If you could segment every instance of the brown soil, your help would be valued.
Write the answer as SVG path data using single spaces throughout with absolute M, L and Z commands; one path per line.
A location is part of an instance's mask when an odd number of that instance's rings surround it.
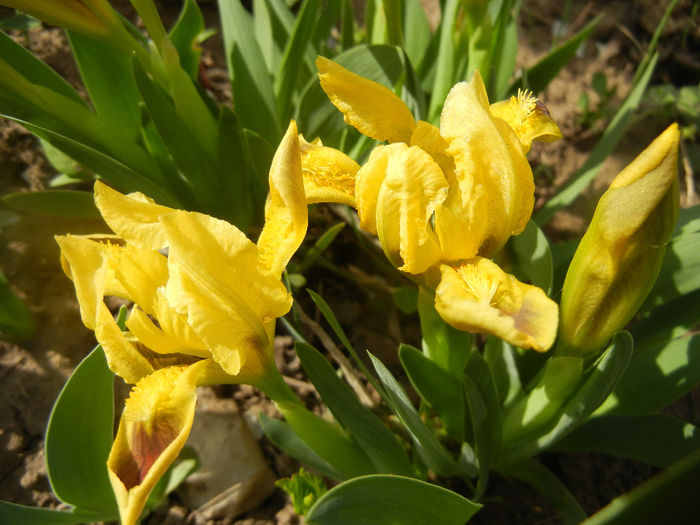
M 61 272 L 54 234 L 106 231 L 101 222 L 14 215 L 10 224 L 2 225 L 3 240 L 0 244 L 0 267 L 19 296 L 26 302 L 40 329 L 33 338 L 20 344 L 0 342 L 0 499 L 35 506 L 54 506 L 58 503 L 49 489 L 43 458 L 43 434 L 52 402 L 74 367 L 95 344 L 94 335 L 81 324 L 72 284 Z M 627 93 L 634 70 L 662 15 L 666 1 L 574 1 L 568 19 L 567 34 L 577 31 L 604 7 L 608 15 L 581 52 L 551 84 L 542 98 L 564 133 L 564 141 L 535 147 L 531 155 L 532 165 L 545 167 L 555 175 L 552 182 L 540 176 L 539 205 L 582 164 L 602 129 L 599 124 L 588 130 L 577 125 L 577 101 L 585 91 L 595 100 L 591 86 L 592 75 L 600 70 L 615 89 L 613 108 Z M 310 278 L 310 286 L 326 298 L 359 348 L 369 348 L 387 362 L 395 361 L 397 342 L 419 343 L 417 320 L 394 309 L 387 289 L 399 283 L 396 277 L 368 275 L 352 235 L 343 232 L 330 249 L 335 261 L 355 277 L 343 281 L 329 271 L 320 269 Z M 651 468 L 600 456 L 545 456 L 544 461 L 569 485 L 589 513 L 654 474 Z M 54 173 L 34 138 L 14 123 L 0 119 L 0 194 L 43 188 Z M 652 83 L 696 84 L 700 78 L 699 47 L 700 29 L 690 21 L 691 0 L 682 0 L 660 42 L 661 59 Z M 604 166 L 595 183 L 570 210 L 557 215 L 548 228 L 555 239 L 567 238 L 582 231 L 597 199 L 609 180 L 667 124 L 660 121 L 631 126 L 630 132 Z M 495 476 L 486 499 L 500 502 L 475 515 L 474 523 L 557 523 L 556 513 L 529 487 Z M 564 1 L 534 0 L 524 6 L 518 64 L 529 65 L 550 48 L 553 22 L 562 18 Z M 79 77 L 60 30 L 46 28 L 30 31 L 29 48 L 77 86 Z M 277 490 L 260 508 L 232 521 L 239 525 L 297 523 L 285 496 Z M 235 399 L 241 412 L 275 414 L 271 403 L 251 387 L 217 387 L 215 396 Z M 228 97 L 219 37 L 208 40 L 204 62 L 218 95 Z M 285 374 L 296 379 L 303 395 L 314 405 L 313 391 L 306 388 L 299 364 L 287 337 L 279 347 L 280 364 Z M 175 493 L 167 506 L 156 512 L 146 523 L 188 523 L 189 510 Z M 298 466 L 263 440 L 265 453 L 278 476 L 289 476 Z M 323 208 L 314 212 L 311 236 L 339 220 L 331 209 Z M 697 424 L 700 420 L 696 395 L 685 400 L 684 416 Z M 201 2 L 208 28 L 218 25 L 215 3 Z M 158 2 L 167 25 L 179 12 L 179 3 Z M 305 301 L 301 303 L 309 314 L 319 320 L 318 313 Z M 679 44 L 684 35 L 693 47 L 686 51 Z M 130 15 L 128 1 L 113 2 Z

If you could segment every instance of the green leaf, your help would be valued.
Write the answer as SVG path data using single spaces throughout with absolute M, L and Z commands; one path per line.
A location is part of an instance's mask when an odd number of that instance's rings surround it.
M 186 0 L 183 4 L 182 9 L 177 21 L 170 31 L 169 36 L 178 53 L 181 67 L 185 70 L 193 81 L 197 82 L 199 71 L 199 65 L 202 52 L 199 45 L 202 41 L 202 37 L 205 30 L 204 19 L 200 10 L 195 0 Z
M 581 525 L 637 525 L 641 523 L 686 523 L 700 512 L 700 506 L 697 495 L 697 488 L 700 484 L 700 450 L 696 450 L 661 473 L 626 494 L 615 499 L 607 506 L 584 522 Z
M 544 290 L 548 295 L 551 291 L 553 272 L 552 257 L 547 239 L 535 222 L 530 220 L 522 233 L 509 239 L 506 245 L 506 253 L 514 259 L 513 267 L 513 273 L 519 280 L 531 283 Z
M 649 311 L 642 317 L 636 320 L 631 329 L 632 336 L 636 343 L 635 351 L 640 353 L 661 348 L 672 340 L 683 336 L 695 326 L 700 320 L 700 311 L 697 307 L 700 302 L 700 289 L 694 291 L 666 302 Z
M 454 37 L 453 30 L 461 3 L 457 0 L 447 0 L 443 7 L 439 30 L 437 56 L 435 75 L 431 91 L 431 98 L 428 113 L 428 122 L 436 122 L 442 108 L 445 98 L 455 82 L 454 76 L 456 71 Z
M 413 472 L 405 451 L 397 436 L 393 434 L 381 420 L 359 402 L 352 390 L 336 375 L 336 371 L 320 353 L 310 345 L 296 342 L 296 351 L 309 378 L 336 419 L 349 433 L 371 460 L 378 472 L 411 476 Z
M 461 462 L 456 462 L 423 421 L 400 384 L 383 364 L 374 356 L 368 352 L 380 380 L 385 390 L 384 400 L 390 406 L 409 433 L 416 446 L 416 450 L 427 467 L 439 475 L 450 476 L 466 474 L 472 476 L 476 474 L 476 468 L 472 457 L 464 454 Z
M 99 345 L 78 365 L 61 392 L 52 411 L 47 428 L 45 448 L 48 475 L 53 491 L 59 499 L 71 505 L 109 515 L 114 519 L 118 513 L 107 471 L 107 461 L 113 441 L 114 409 L 113 386 L 114 374 L 109 370 L 103 349 Z
M 243 7 L 240 0 L 218 0 L 218 3 L 228 67 L 232 82 L 235 109 L 243 127 L 253 130 L 272 144 L 277 144 L 282 135 L 281 127 L 277 115 L 273 85 L 261 50 L 256 39 L 253 22 L 250 15 Z
M 604 161 L 617 145 L 629 123 L 634 115 L 653 73 L 659 54 L 655 54 L 644 73 L 633 87 L 629 93 L 582 166 L 552 199 L 551 199 L 533 216 L 538 225 L 543 225 L 558 211 L 573 202 L 592 181 Z
M 10 287 L 5 275 L 0 270 L 0 333 L 15 341 L 22 341 L 31 338 L 34 334 L 36 330 L 36 326 L 32 316 L 25 305 L 15 294 Z
M 338 480 L 344 479 L 345 476 L 339 472 L 309 447 L 292 429 L 289 425 L 283 421 L 269 417 L 262 412 L 259 412 L 259 421 L 264 432 L 269 439 L 279 448 L 302 463 L 314 469 L 327 477 Z
M 484 350 L 484 357 L 490 369 L 499 398 L 503 407 L 508 408 L 509 406 L 523 390 L 518 370 L 516 350 L 508 343 L 496 337 L 488 337 Z
M 668 245 L 665 257 L 657 280 L 641 310 L 664 303 L 680 295 L 687 294 L 700 289 L 700 252 L 697 248 L 700 241 L 700 232 L 693 232 L 673 238 Z
M 300 468 L 298 472 L 293 474 L 290 478 L 279 479 L 275 484 L 286 492 L 292 501 L 296 515 L 304 516 L 316 502 L 327 491 L 324 480 Z
M 277 408 L 297 435 L 315 452 L 346 478 L 372 473 L 376 470 L 372 462 L 364 452 L 342 429 L 338 424 L 325 420 L 309 411 L 299 403 L 283 401 L 276 403 Z
M 422 336 L 422 345 L 425 355 L 443 369 L 461 381 L 461 377 L 472 350 L 474 337 L 470 334 L 456 329 L 447 324 L 438 314 L 434 306 L 434 294 L 423 287 L 419 287 L 418 307 Z
M 353 479 L 339 485 L 328 492 L 315 504 L 306 516 L 306 520 L 309 525 L 360 525 L 365 524 L 434 525 L 437 519 L 441 525 L 463 525 L 480 509 L 481 505 L 472 502 L 458 494 L 436 485 L 409 478 L 397 476 L 375 475 Z
M 317 21 L 320 0 L 304 0 L 302 7 L 297 14 L 294 28 L 287 42 L 275 80 L 274 87 L 277 104 L 278 114 L 281 122 L 287 122 L 291 114 L 292 97 L 296 94 L 295 86 L 305 59 L 305 53 L 316 25 Z
M 679 237 L 686 234 L 700 231 L 700 204 L 686 208 L 683 208 L 679 210 L 677 223 L 672 238 Z
M 62 217 L 99 219 L 101 216 L 94 203 L 94 197 L 92 192 L 72 190 L 39 190 L 41 191 L 10 193 L 2 197 L 2 201 L 13 209 L 20 211 Z
M 692 424 L 664 414 L 645 414 L 641 415 L 606 415 L 592 418 L 578 427 L 554 446 L 552 450 L 567 452 L 592 452 L 609 454 L 634 460 L 665 468 L 687 455 L 700 448 L 700 430 Z
M 411 346 L 402 344 L 399 349 L 399 357 L 411 383 L 416 391 L 421 397 L 435 412 L 443 423 L 448 434 L 460 442 L 465 441 L 465 401 L 461 383 L 458 379 L 448 373 L 428 358 L 419 350 Z
M 403 21 L 405 37 L 404 40 L 404 49 L 411 63 L 419 67 L 423 60 L 430 45 L 431 39 L 431 33 L 429 24 L 423 6 L 419 0 L 407 0 L 404 6 Z
M 517 53 L 518 41 L 517 22 L 516 17 L 520 7 L 520 2 L 513 6 L 513 0 L 503 0 L 496 18 L 495 27 L 493 31 L 493 46 L 491 64 L 494 69 L 490 77 L 490 88 L 488 92 L 491 100 L 496 101 L 507 99 L 509 84 L 514 72 Z
M 509 467 L 508 473 L 534 487 L 558 512 L 562 521 L 562 525 L 576 525 L 586 518 L 586 514 L 572 494 L 555 475 L 540 463 L 533 459 Z
M 345 225 L 343 221 L 328 228 L 317 240 L 304 256 L 299 266 L 299 273 L 303 273 L 313 266 L 316 261 L 328 247 Z
M 637 414 L 655 412 L 666 406 L 700 383 L 700 335 L 695 335 L 676 339 L 654 349 L 649 349 L 636 353 L 610 397 L 597 413 Z
M 8 502 L 0 501 L 0 523 L 16 525 L 41 525 L 64 524 L 90 523 L 98 521 L 116 519 L 116 515 L 106 515 L 76 510 L 68 511 L 26 506 Z
M 512 84 L 510 90 L 511 94 L 515 94 L 518 89 L 523 89 L 528 88 L 536 95 L 545 89 L 549 83 L 571 60 L 575 55 L 581 44 L 586 40 L 597 25 L 604 17 L 604 12 L 600 14 L 564 43 L 555 48 L 533 66 L 528 69 L 525 76 L 527 79 L 527 86 L 523 85 L 523 77 Z

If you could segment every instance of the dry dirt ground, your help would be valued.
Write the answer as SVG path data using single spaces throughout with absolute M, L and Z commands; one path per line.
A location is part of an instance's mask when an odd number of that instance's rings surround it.
M 49 488 L 44 464 L 43 435 L 52 402 L 74 367 L 94 345 L 94 335 L 81 325 L 72 283 L 61 273 L 54 235 L 65 233 L 92 233 L 106 230 L 100 222 L 37 216 L 18 216 L 1 225 L 0 266 L 19 296 L 26 302 L 39 328 L 34 338 L 19 344 L 0 342 L 0 479 L 0 498 L 18 503 L 51 507 L 57 503 Z M 564 141 L 535 147 L 530 158 L 539 175 L 538 205 L 582 164 L 600 133 L 599 124 L 584 130 L 577 122 L 579 96 L 586 91 L 596 101 L 590 84 L 595 72 L 602 72 L 615 90 L 611 106 L 622 100 L 628 89 L 634 70 L 661 17 L 667 1 L 602 1 L 572 2 L 565 31 L 573 33 L 604 8 L 607 17 L 568 67 L 553 81 L 542 98 L 564 133 Z M 391 358 L 399 341 L 417 343 L 417 319 L 398 313 L 385 293 L 386 281 L 365 275 L 356 264 L 352 237 L 341 235 L 331 249 L 336 261 L 349 260 L 345 267 L 366 285 L 362 290 L 321 271 L 314 279 L 314 286 L 331 304 L 358 345 Z M 542 458 L 572 490 L 587 511 L 592 512 L 654 473 L 649 466 L 598 456 L 557 455 Z M 700 80 L 700 29 L 690 0 L 682 0 L 660 42 L 661 59 L 652 84 L 696 85 Z M 0 122 L 0 194 L 42 188 L 54 173 L 34 139 L 15 123 Z M 615 154 L 607 161 L 593 187 L 569 211 L 559 214 L 549 226 L 549 233 L 562 240 L 582 231 L 596 200 L 610 179 L 666 126 L 664 122 L 646 121 L 633 125 Z M 556 515 L 532 490 L 511 480 L 494 477 L 486 497 L 496 503 L 476 515 L 473 523 L 557 523 Z M 553 30 L 563 18 L 565 1 L 526 0 L 521 19 L 519 65 L 530 65 L 551 47 Z M 78 76 L 62 35 L 57 28 L 31 30 L 27 44 L 32 51 L 76 84 Z M 210 523 L 264 524 L 297 522 L 283 494 L 277 490 L 257 508 L 237 518 L 217 520 Z M 251 387 L 211 389 L 202 397 L 210 400 L 235 399 L 228 410 L 254 414 L 261 410 L 274 415 L 274 407 Z M 218 96 L 227 97 L 219 40 L 216 36 L 207 43 L 205 63 L 212 84 L 221 88 Z M 169 505 L 146 520 L 147 524 L 191 522 L 194 518 L 177 493 L 170 497 Z M 277 341 L 282 370 L 304 388 L 303 377 L 287 336 Z M 278 477 L 289 476 L 298 466 L 262 439 L 265 456 Z M 697 393 L 685 399 L 680 410 L 691 422 L 700 423 Z M 215 3 L 201 2 L 209 28 L 218 26 Z M 167 24 L 180 10 L 177 2 L 159 2 Z M 325 209 L 314 216 L 317 230 L 336 219 Z M 113 2 L 128 12 L 128 2 Z M 681 39 L 691 45 L 684 50 Z M 313 401 L 313 393 L 302 391 Z

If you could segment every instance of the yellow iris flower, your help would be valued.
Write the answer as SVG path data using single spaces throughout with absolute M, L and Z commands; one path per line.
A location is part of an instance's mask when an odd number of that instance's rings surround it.
M 490 105 L 478 71 L 470 82 L 454 85 L 444 104 L 439 128 L 423 121 L 416 122 L 408 107 L 390 89 L 356 75 L 328 59 L 319 56 L 317 63 L 321 85 L 333 104 L 343 113 L 345 121 L 367 136 L 389 144 L 376 147 L 362 168 L 338 151 L 323 153 L 323 167 L 312 157 L 303 157 L 304 185 L 310 203 L 322 200 L 345 203 L 356 207 L 364 230 L 377 235 L 386 255 L 394 265 L 437 291 L 436 308 L 445 321 L 457 328 L 496 335 L 516 345 L 543 351 L 552 346 L 556 333 L 558 308 L 540 289 L 518 281 L 487 260 L 501 249 L 510 236 L 523 232 L 534 207 L 534 178 L 525 156 L 533 140 L 554 141 L 562 135 L 544 106 L 527 92 L 505 101 Z M 337 158 L 334 169 L 327 168 Z
M 265 211 L 265 225 L 256 245 L 232 224 L 203 214 L 172 209 L 157 204 L 140 193 L 123 195 L 97 181 L 95 188 L 96 203 L 108 225 L 117 235 L 57 237 L 66 274 L 74 281 L 84 323 L 94 331 L 105 352 L 111 370 L 134 386 L 125 406 L 107 466 L 124 525 L 136 523 L 150 491 L 181 450 L 192 426 L 198 384 L 245 383 L 264 386 L 272 374 L 280 375 L 274 366 L 273 345 L 275 320 L 289 311 L 293 300 L 280 279 L 282 271 L 302 241 L 307 227 L 307 213 L 302 181 L 301 156 L 296 125 L 292 122 L 276 153 L 270 171 L 270 192 Z M 125 333 L 118 327 L 103 298 L 114 295 L 134 303 L 127 318 Z

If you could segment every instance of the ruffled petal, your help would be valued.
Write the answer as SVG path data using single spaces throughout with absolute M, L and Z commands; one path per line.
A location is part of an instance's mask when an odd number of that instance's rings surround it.
M 179 454 L 188 437 L 194 417 L 196 401 L 196 376 L 187 372 L 187 367 L 170 367 L 161 369 L 145 377 L 135 386 L 126 402 L 116 437 L 107 463 L 109 476 L 117 501 L 123 525 L 131 525 L 136 523 L 142 511 L 148 496 L 155 485 Z
M 406 147 L 400 143 L 388 146 L 379 146 L 373 149 L 368 160 L 357 173 L 356 182 L 356 207 L 362 229 L 373 235 L 377 235 L 377 201 L 380 189 L 387 172 L 387 163 L 392 153 Z
M 499 266 L 487 259 L 478 257 L 456 267 L 441 265 L 441 280 L 436 290 L 435 305 L 438 312 L 447 323 L 458 329 L 473 332 L 494 335 L 516 346 L 542 351 L 549 349 L 553 343 L 556 335 L 558 318 L 558 308 L 556 303 L 547 297 L 545 293 L 537 287 L 522 283 L 512 276 L 502 271 Z
M 316 61 L 321 85 L 332 103 L 343 113 L 345 121 L 365 135 L 380 141 L 408 143 L 415 126 L 415 121 L 409 109 L 394 92 L 382 85 L 355 74 L 329 59 L 319 56 Z
M 125 293 L 118 296 L 136 303 L 148 314 L 154 315 L 157 298 L 157 290 L 165 285 L 168 279 L 167 258 L 157 251 L 128 244 L 123 246 L 112 246 L 108 253 L 110 268 L 113 274 Z
M 450 144 L 447 152 L 454 158 L 456 179 L 461 196 L 450 199 L 450 203 L 457 205 L 451 214 L 458 217 L 463 210 L 471 212 L 465 219 L 472 225 L 478 221 L 484 223 L 478 254 L 482 256 L 492 256 L 502 247 L 510 236 L 522 232 L 531 214 L 534 203 L 534 183 L 531 170 L 523 153 L 517 136 L 503 120 L 495 118 L 489 113 L 488 99 L 482 79 L 477 71 L 470 83 L 459 83 L 450 91 L 444 106 L 441 118 L 441 133 Z M 441 242 L 445 246 L 455 245 L 459 240 L 449 238 L 451 228 L 443 227 Z M 455 260 L 451 255 L 447 260 Z
M 97 181 L 94 187 L 96 204 L 108 226 L 122 239 L 137 246 L 154 250 L 158 250 L 167 246 L 167 241 L 161 226 L 158 221 L 158 217 L 173 210 L 167 207 L 156 204 L 153 200 L 138 192 L 124 195 Z
M 360 167 L 355 161 L 337 149 L 326 147 L 319 143 L 308 143 L 300 136 L 302 170 L 305 196 L 307 203 L 326 202 L 335 202 L 355 207 L 355 187 L 356 175 Z
M 536 98 L 529 92 L 519 91 L 517 97 L 513 96 L 508 100 L 495 103 L 490 106 L 490 111 L 494 116 L 502 119 L 513 129 L 521 144 L 523 153 L 529 152 L 532 141 L 552 142 L 562 138 L 561 131 L 550 115 L 545 105 Z
M 422 273 L 440 260 L 441 254 L 438 239 L 431 226 L 431 219 L 435 210 L 447 196 L 447 183 L 440 168 L 427 153 L 417 146 L 409 147 L 403 144 L 390 145 L 391 150 L 386 167 L 386 173 L 377 198 L 377 231 L 382 246 L 389 260 L 402 271 L 413 274 Z
M 300 245 L 306 233 L 308 222 L 307 206 L 302 176 L 301 155 L 296 124 L 292 121 L 274 156 L 270 170 L 269 179 L 270 192 L 265 206 L 265 224 L 258 240 L 258 246 L 260 261 L 274 275 L 279 277 L 294 253 Z
M 291 297 L 279 278 L 261 269 L 256 246 L 232 224 L 198 213 L 178 211 L 161 217 L 170 245 L 168 263 L 170 276 L 166 289 L 167 302 L 180 314 L 186 318 L 189 325 L 210 350 L 214 358 L 228 374 L 237 375 L 243 367 L 260 370 L 263 362 L 270 358 L 271 344 L 267 332 L 267 325 L 288 312 L 291 307 Z

